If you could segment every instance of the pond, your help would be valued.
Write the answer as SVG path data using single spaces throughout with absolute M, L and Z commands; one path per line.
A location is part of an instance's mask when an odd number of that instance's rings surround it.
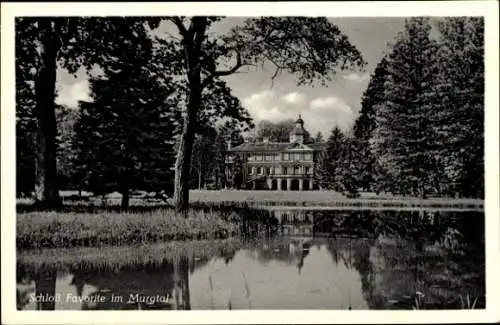
M 281 210 L 271 212 L 271 226 L 267 231 L 249 236 L 224 240 L 161 243 L 137 246 L 27 250 L 19 251 L 17 259 L 17 309 L 33 310 L 189 309 L 193 310 L 210 309 L 425 309 L 485 308 L 484 264 L 484 212 L 396 211 L 333 211 Z

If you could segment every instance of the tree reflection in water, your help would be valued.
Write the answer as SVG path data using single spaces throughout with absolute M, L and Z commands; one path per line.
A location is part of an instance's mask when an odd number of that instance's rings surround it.
M 76 270 L 72 272 L 74 276 L 72 284 L 76 286 L 78 295 L 83 296 L 83 285 L 90 285 L 98 289 L 89 296 L 104 296 L 106 300 L 92 305 L 86 304 L 82 305 L 83 310 L 132 309 L 191 310 L 190 297 L 189 275 L 192 270 L 207 263 L 208 259 L 189 260 L 187 256 L 180 256 L 170 261 L 150 266 L 143 266 L 139 268 L 122 268 L 117 272 L 90 272 L 86 270 Z
M 484 214 L 478 213 L 461 214 L 417 211 L 413 212 L 386 212 L 380 213 L 363 211 L 349 216 L 349 220 L 342 217 L 342 213 L 334 213 L 328 223 L 323 221 L 322 227 L 331 227 L 335 230 L 348 230 L 353 226 L 361 228 L 369 234 L 365 240 L 347 239 L 352 250 L 344 250 L 338 239 L 328 242 L 327 246 L 335 263 L 343 262 L 348 268 L 354 268 L 359 272 L 364 296 L 370 309 L 406 309 L 415 307 L 415 300 L 423 297 L 419 308 L 463 308 L 459 298 L 470 295 L 479 299 L 476 308 L 485 308 L 484 275 Z
M 18 310 L 23 310 L 32 300 L 32 296 L 36 297 L 35 306 L 36 310 L 55 310 L 56 296 L 57 298 L 56 289 L 57 270 L 54 268 L 44 268 L 33 272 L 26 269 L 22 266 L 18 265 L 16 272 L 17 274 L 18 284 L 16 290 L 16 304 Z

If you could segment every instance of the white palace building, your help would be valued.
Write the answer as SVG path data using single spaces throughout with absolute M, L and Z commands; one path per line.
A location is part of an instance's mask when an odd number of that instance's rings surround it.
M 246 189 L 273 190 L 294 190 L 301 191 L 319 189 L 314 177 L 317 166 L 318 156 L 324 149 L 324 144 L 320 143 L 315 143 L 309 138 L 309 134 L 304 128 L 304 121 L 299 115 L 294 128 L 290 133 L 288 142 L 271 142 L 265 138 L 258 142 L 250 141 L 246 140 L 243 144 L 228 149 L 228 174 L 232 174 L 236 168 L 241 168 L 243 178 L 242 187 Z

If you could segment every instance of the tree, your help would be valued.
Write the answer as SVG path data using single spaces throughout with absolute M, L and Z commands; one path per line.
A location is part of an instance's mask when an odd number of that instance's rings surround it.
M 151 39 L 142 35 L 115 49 L 114 59 L 103 64 L 104 76 L 90 79 L 92 102 L 80 102 L 81 115 L 76 127 L 77 135 L 76 143 L 78 155 L 77 164 L 80 178 L 92 192 L 101 194 L 117 191 L 122 194 L 122 208 L 128 208 L 131 190 L 142 190 L 158 192 L 172 188 L 172 170 L 174 159 L 174 140 L 175 126 L 179 118 L 176 110 L 178 101 L 170 77 L 164 75 L 162 66 L 158 66 L 152 58 L 153 54 Z
M 313 139 L 314 143 L 323 143 L 324 141 L 323 134 L 319 131 L 318 131 Z
M 360 114 L 355 121 L 353 128 L 353 153 L 356 157 L 355 162 L 360 173 L 358 187 L 362 187 L 366 191 L 372 189 L 376 179 L 381 175 L 376 175 L 378 168 L 376 159 L 370 147 L 370 141 L 373 137 L 373 133 L 376 128 L 376 107 L 384 102 L 385 81 L 388 73 L 386 69 L 387 65 L 387 59 L 385 56 L 377 65 L 370 78 L 369 84 L 364 92 L 362 97 Z
M 191 168 L 192 180 L 195 180 L 196 188 L 201 189 L 206 185 L 206 180 L 211 177 L 217 166 L 217 162 L 214 158 L 215 140 L 216 135 L 213 131 L 211 134 L 200 134 L 196 136 L 195 141 L 193 147 L 192 161 Z M 192 189 L 195 186 L 191 186 Z
M 139 34 L 146 29 L 143 23 L 147 22 L 151 28 L 155 28 L 159 22 L 158 18 L 139 19 L 135 18 L 100 18 L 31 17 L 16 19 L 16 77 L 18 90 L 17 94 L 25 92 L 27 88 L 33 87 L 34 100 L 33 109 L 33 127 L 35 155 L 35 193 L 37 205 L 50 208 L 61 206 L 58 188 L 57 175 L 56 147 L 57 126 L 55 112 L 55 92 L 56 74 L 58 65 L 73 73 L 83 66 L 89 69 L 95 64 L 100 63 L 108 57 L 108 50 L 124 40 L 124 36 L 135 33 Z
M 63 189 L 71 189 L 75 186 L 74 179 L 74 173 L 75 169 L 74 162 L 76 158 L 76 154 L 73 143 L 75 135 L 74 126 L 78 119 L 79 113 L 78 109 L 72 109 L 62 105 L 56 105 L 56 118 L 58 129 L 56 140 L 57 151 L 56 152 L 58 180 L 58 188 Z
M 335 70 L 351 69 L 365 65 L 361 55 L 341 32 L 325 18 L 293 17 L 265 17 L 248 19 L 240 26 L 236 26 L 228 33 L 219 37 L 213 37 L 208 32 L 215 22 L 220 21 L 220 17 L 172 17 L 168 19 L 178 28 L 181 39 L 173 38 L 165 43 L 170 46 L 172 57 L 179 57 L 181 70 L 176 71 L 187 80 L 188 96 L 179 143 L 175 169 L 175 205 L 178 210 L 187 210 L 189 198 L 188 182 L 190 170 L 192 148 L 198 120 L 202 112 L 202 94 L 204 89 L 224 77 L 240 71 L 242 67 L 270 63 L 276 67 L 275 76 L 284 71 L 295 74 L 299 85 L 310 83 L 318 79 L 324 83 Z
M 439 113 L 436 117 L 436 124 L 435 128 L 438 145 L 437 155 L 444 170 L 444 186 L 448 188 L 448 192 L 456 192 L 466 196 L 483 197 L 484 193 L 484 47 L 484 20 L 480 17 L 455 17 L 441 19 L 437 25 L 440 35 L 439 39 L 438 66 L 436 100 L 439 104 Z
M 212 181 L 212 185 L 219 189 L 225 187 L 227 181 L 226 176 L 226 161 L 228 146 L 229 142 L 233 146 L 237 146 L 243 142 L 242 134 L 249 126 L 241 123 L 236 120 L 228 119 L 221 126 L 209 128 L 208 126 L 204 132 L 196 135 L 195 141 L 193 147 L 191 170 L 191 181 L 190 188 L 196 188 L 200 189 L 207 185 L 207 181 Z
M 376 67 L 370 78 L 367 88 L 364 92 L 362 97 L 360 113 L 353 127 L 353 135 L 359 139 L 369 139 L 376 127 L 376 112 L 375 107 L 384 101 L 385 83 L 388 75 L 387 68 L 387 57 L 383 57 Z
M 20 22 L 17 20 L 15 49 L 16 55 L 16 156 L 16 190 L 18 195 L 30 195 L 35 189 L 36 150 L 35 145 L 36 127 L 35 104 L 36 106 L 34 87 L 33 75 L 36 64 L 36 60 L 30 60 L 27 58 L 37 58 L 36 48 L 31 45 L 35 43 L 36 35 L 30 31 L 29 25 L 23 24 L 19 26 Z
M 286 120 L 275 123 L 266 120 L 262 120 L 256 127 L 256 139 L 262 139 L 267 138 L 271 142 L 289 142 L 289 136 L 291 132 L 295 126 L 295 120 L 291 119 Z
M 413 18 L 406 21 L 404 31 L 400 33 L 387 58 L 387 68 L 388 75 L 384 87 L 384 101 L 376 106 L 376 128 L 374 132 L 374 149 L 380 164 L 385 166 L 401 192 L 423 197 L 431 190 L 434 183 L 436 165 L 432 151 L 434 147 L 434 135 L 432 122 L 434 116 L 432 95 L 436 65 L 435 61 L 437 45 L 430 37 L 430 26 L 427 18 Z
M 238 190 L 241 189 L 244 183 L 243 170 L 243 163 L 241 160 L 240 156 L 236 155 L 235 158 L 233 167 L 234 166 L 231 177 L 231 183 L 232 187 Z
M 62 45 L 53 30 L 54 27 L 51 21 L 47 19 L 42 19 L 38 21 L 39 37 L 39 56 L 40 63 L 35 80 L 35 98 L 36 102 L 35 113 L 37 122 L 36 143 L 36 175 L 35 192 L 37 200 L 41 201 L 51 207 L 61 205 L 57 183 L 56 158 L 56 134 L 57 130 L 54 103 L 57 61 L 58 52 Z
M 321 187 L 327 189 L 342 192 L 344 189 L 343 179 L 345 175 L 343 171 L 346 154 L 346 137 L 338 127 L 335 127 L 332 132 L 326 144 L 326 149 L 319 164 L 318 176 L 318 180 Z
M 367 172 L 362 168 L 366 167 L 362 165 L 363 157 L 359 154 L 362 152 L 361 143 L 352 135 L 350 135 L 345 138 L 343 148 L 343 153 L 340 160 L 341 166 L 339 173 L 341 177 L 340 182 L 343 186 L 343 189 L 351 196 L 358 196 L 358 189 L 364 185 L 365 185 Z
M 253 123 L 249 125 L 239 125 L 237 121 L 233 120 L 227 120 L 223 125 L 218 128 L 213 149 L 214 151 L 215 171 L 215 178 L 216 188 L 224 188 L 230 183 L 229 172 L 226 168 L 226 159 L 228 156 L 228 146 L 238 146 L 244 142 L 243 136 L 243 132 L 248 131 L 249 128 L 253 127 Z

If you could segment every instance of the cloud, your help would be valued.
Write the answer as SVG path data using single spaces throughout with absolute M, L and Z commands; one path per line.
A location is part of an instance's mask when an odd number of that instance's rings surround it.
M 261 120 L 268 120 L 272 122 L 276 122 L 296 117 L 304 107 L 307 100 L 305 95 L 298 93 L 291 93 L 284 95 L 280 95 L 272 90 L 267 90 L 252 94 L 242 100 L 242 105 L 248 110 L 251 115 L 257 122 Z
M 70 84 L 66 84 L 60 83 L 58 86 L 56 101 L 57 104 L 64 105 L 70 107 L 76 108 L 79 100 L 86 101 L 90 101 L 91 99 L 89 94 L 90 92 L 88 80 L 80 80 L 74 83 Z
M 339 126 L 342 130 L 346 131 L 351 127 L 355 117 L 355 112 L 342 98 L 334 96 L 322 97 L 315 98 L 308 102 L 307 96 L 304 93 L 292 92 L 285 94 L 279 94 L 273 90 L 267 90 L 254 93 L 243 99 L 242 104 L 249 112 L 252 117 L 257 123 L 262 120 L 267 120 L 273 122 L 277 122 L 289 119 L 295 119 L 300 113 L 305 123 L 304 127 L 312 134 L 321 131 L 324 135 L 328 135 L 335 126 Z
M 349 81 L 357 82 L 361 82 L 365 81 L 369 79 L 369 75 L 367 74 L 350 73 L 341 77 Z
M 309 109 L 303 118 L 310 118 L 314 123 L 316 128 L 322 132 L 328 134 L 336 126 L 337 126 L 344 131 L 348 131 L 353 123 L 356 115 L 354 111 L 341 97 L 330 96 L 329 97 L 317 98 L 311 101 L 309 105 L 310 111 Z
M 306 95 L 296 92 L 291 92 L 281 97 L 282 100 L 291 105 L 295 105 L 300 106 L 305 104 L 306 102 Z

